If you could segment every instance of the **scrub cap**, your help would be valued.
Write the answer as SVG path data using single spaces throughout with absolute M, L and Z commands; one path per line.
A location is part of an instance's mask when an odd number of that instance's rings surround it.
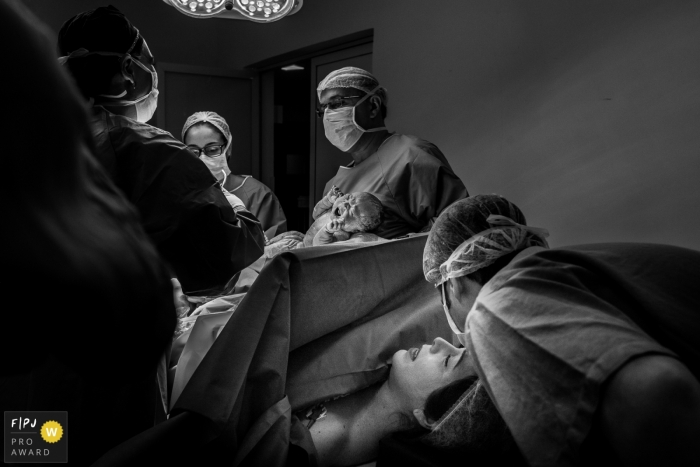
M 199 111 L 190 116 L 186 121 L 183 127 L 181 137 L 183 141 L 188 130 L 196 124 L 205 122 L 210 124 L 220 131 L 226 140 L 227 144 L 226 151 L 228 151 L 232 141 L 232 137 L 230 129 L 225 119 L 215 112 L 209 111 Z
M 426 280 L 438 286 L 450 278 L 465 276 L 494 263 L 498 258 L 515 251 L 532 246 L 549 247 L 545 239 L 549 235 L 546 230 L 527 226 L 524 216 L 518 207 L 504 198 L 497 195 L 479 195 L 457 201 L 444 210 L 430 232 L 423 254 L 423 269 Z
M 387 100 L 386 88 L 380 87 L 378 80 L 370 73 L 362 69 L 354 67 L 346 67 L 329 73 L 320 83 L 317 88 L 317 95 L 320 100 L 321 92 L 327 89 L 338 88 L 352 88 L 357 89 L 369 94 L 376 89 L 374 93 L 382 99 L 382 103 L 386 106 Z
M 467 447 L 472 451 L 484 450 L 496 448 L 508 451 L 512 445 L 512 438 L 505 423 L 490 398 L 483 383 L 479 379 L 471 385 L 439 420 L 430 432 L 421 439 L 423 443 L 438 448 L 448 449 L 450 448 Z
M 136 44 L 140 37 L 138 31 L 120 10 L 111 5 L 106 7 L 101 7 L 78 14 L 64 23 L 58 35 L 58 51 L 60 56 L 68 56 L 82 48 L 90 52 L 97 51 L 124 54 L 133 50 L 140 51 L 140 47 Z

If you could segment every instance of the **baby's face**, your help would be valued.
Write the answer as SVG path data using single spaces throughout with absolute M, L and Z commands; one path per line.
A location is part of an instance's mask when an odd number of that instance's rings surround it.
M 339 197 L 335 202 L 331 210 L 331 219 L 343 220 L 343 225 L 342 229 L 347 232 L 357 232 L 361 231 L 360 217 L 365 216 L 372 216 L 374 207 L 366 200 L 362 192 L 355 192 Z

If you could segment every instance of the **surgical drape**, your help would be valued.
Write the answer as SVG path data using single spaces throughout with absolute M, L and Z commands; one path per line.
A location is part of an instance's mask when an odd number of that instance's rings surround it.
M 357 165 L 341 166 L 335 177 L 328 182 L 324 189 L 324 196 L 335 184 L 343 193 L 362 192 L 370 192 L 382 201 L 385 211 L 385 221 L 373 232 L 383 238 L 395 238 L 406 234 L 420 231 L 449 204 L 468 195 L 467 190 L 462 181 L 456 176 L 442 152 L 433 144 L 413 136 L 394 134 L 389 137 L 375 153 Z
M 114 115 L 102 107 L 93 107 L 91 126 L 98 150 L 97 157 L 117 185 L 138 210 L 144 227 L 160 253 L 173 269 L 187 295 L 214 295 L 222 290 L 232 276 L 259 258 L 263 251 L 264 241 L 259 222 L 247 211 L 235 213 L 221 191 L 217 182 L 205 165 L 167 132 L 122 116 Z
M 425 241 L 425 235 L 392 242 L 352 245 L 335 245 L 297 250 L 281 254 L 265 267 L 194 373 L 171 411 L 171 420 L 193 413 L 212 421 L 216 429 L 216 440 L 178 448 L 178 456 L 219 464 L 284 466 L 289 452 L 298 452 L 297 445 L 313 455 L 314 450 L 307 432 L 291 414 L 291 410 L 338 395 L 351 393 L 383 380 L 387 374 L 386 360 L 397 350 L 428 342 L 438 336 L 449 337 L 449 331 L 443 317 L 438 294 L 423 278 L 420 259 Z M 177 428 L 169 421 L 152 429 L 154 442 L 145 444 L 146 434 L 114 450 L 105 461 L 155 458 L 176 447 L 169 444 L 167 432 Z

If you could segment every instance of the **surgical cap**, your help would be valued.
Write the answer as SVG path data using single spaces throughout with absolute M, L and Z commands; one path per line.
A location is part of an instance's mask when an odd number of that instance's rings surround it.
M 346 67 L 329 73 L 320 83 L 317 88 L 317 95 L 320 100 L 321 92 L 327 89 L 338 88 L 352 88 L 360 90 L 368 94 L 372 92 L 381 98 L 384 105 L 387 103 L 387 98 L 386 89 L 382 87 L 375 89 L 380 86 L 378 80 L 370 73 L 362 69 L 354 67 Z
M 548 246 L 545 239 L 548 235 L 547 230 L 528 227 L 524 216 L 518 207 L 499 195 L 477 195 L 454 202 L 444 210 L 431 230 L 423 253 L 423 269 L 426 280 L 437 286 L 450 278 L 464 276 L 490 265 L 503 255 L 531 246 Z
M 182 130 L 182 140 L 184 141 L 187 131 L 193 126 L 199 123 L 209 123 L 222 133 L 227 143 L 227 151 L 232 141 L 232 137 L 230 129 L 225 119 L 215 112 L 209 111 L 199 111 L 190 116 L 185 123 Z
M 462 447 L 467 447 L 472 451 L 482 451 L 496 449 L 509 450 L 512 444 L 512 438 L 496 407 L 491 401 L 485 387 L 478 379 L 452 406 L 440 419 L 430 432 L 421 438 L 421 442 L 437 448 L 450 449 Z
M 78 14 L 64 23 L 58 35 L 58 51 L 60 56 L 66 56 L 82 48 L 91 52 L 98 51 L 107 52 L 126 53 L 132 46 L 139 36 L 138 31 L 118 8 L 111 6 L 101 7 Z M 140 43 L 133 49 L 137 55 L 140 51 Z

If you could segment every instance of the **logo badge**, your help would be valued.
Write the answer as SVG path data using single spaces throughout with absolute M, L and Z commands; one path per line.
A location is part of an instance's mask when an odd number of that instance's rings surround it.
M 67 463 L 68 425 L 68 414 L 64 411 L 5 411 L 4 416 L 4 463 Z

